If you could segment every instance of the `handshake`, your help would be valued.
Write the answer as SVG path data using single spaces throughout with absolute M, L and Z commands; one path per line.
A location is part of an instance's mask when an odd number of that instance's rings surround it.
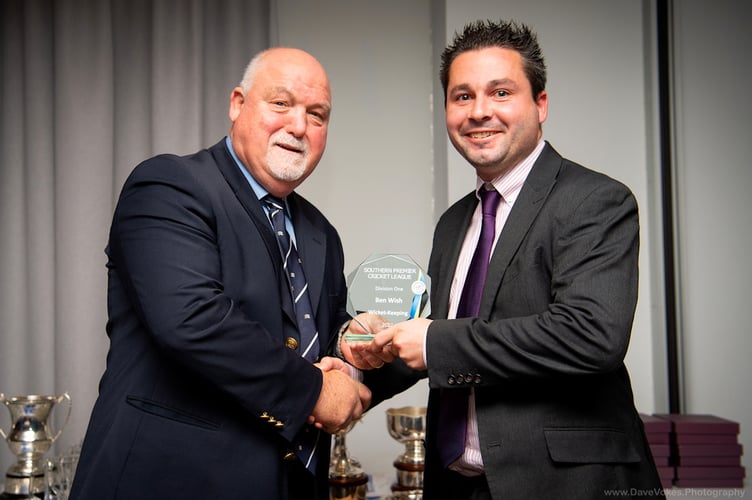
M 323 381 L 319 398 L 307 422 L 331 434 L 347 428 L 369 408 L 371 400 L 371 392 L 366 386 L 356 380 L 357 376 L 353 367 L 363 370 L 377 369 L 399 358 L 410 367 L 417 370 L 425 370 L 424 348 L 426 333 L 431 320 L 420 318 L 408 320 L 392 325 L 379 316 L 371 313 L 361 313 L 354 317 L 340 340 L 340 348 L 346 361 L 333 357 L 324 357 L 315 365 L 323 371 Z

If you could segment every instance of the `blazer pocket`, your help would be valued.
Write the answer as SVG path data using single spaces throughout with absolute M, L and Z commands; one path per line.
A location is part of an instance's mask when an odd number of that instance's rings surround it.
M 211 430 L 215 430 L 219 428 L 220 424 L 214 421 L 187 412 L 183 410 L 171 407 L 159 402 L 135 396 L 127 396 L 126 401 L 129 405 L 143 412 L 175 421 Z
M 565 463 L 636 463 L 642 459 L 625 432 L 616 429 L 606 428 L 549 428 L 543 430 L 548 450 L 551 458 L 554 462 Z

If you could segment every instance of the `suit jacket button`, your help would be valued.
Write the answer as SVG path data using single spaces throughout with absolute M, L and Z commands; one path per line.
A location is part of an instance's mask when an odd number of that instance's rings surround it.
M 465 379 L 463 375 L 462 374 L 458 374 L 456 378 L 457 379 L 457 383 L 462 384 L 465 382 Z
M 475 384 L 479 384 L 482 382 L 482 378 L 480 374 L 476 374 L 473 381 Z
M 292 337 L 288 337 L 285 341 L 285 345 L 289 348 L 294 350 L 297 349 L 298 345 L 298 341 L 294 338 Z
M 283 460 L 287 461 L 291 461 L 295 459 L 296 457 L 295 453 L 291 451 L 289 451 L 285 453 L 283 457 Z
M 454 376 L 450 375 L 448 378 L 447 382 L 449 385 L 453 385 L 457 382 L 456 381 L 454 377 Z

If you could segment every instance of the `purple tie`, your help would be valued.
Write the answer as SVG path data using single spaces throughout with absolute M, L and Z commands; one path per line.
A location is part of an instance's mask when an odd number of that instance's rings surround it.
M 460 299 L 456 316 L 457 318 L 478 316 L 482 293 L 486 278 L 495 231 L 496 212 L 502 196 L 490 185 L 489 189 L 483 188 L 479 190 L 482 206 L 482 221 L 480 237 L 472 258 Z M 440 411 L 438 429 L 440 458 L 444 467 L 448 467 L 464 453 L 466 433 L 469 389 L 465 387 L 442 390 L 440 397 Z

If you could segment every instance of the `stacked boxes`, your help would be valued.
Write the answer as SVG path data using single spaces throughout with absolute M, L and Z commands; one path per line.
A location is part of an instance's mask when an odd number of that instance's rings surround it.
M 738 440 L 740 429 L 739 423 L 713 415 L 689 414 L 659 414 L 653 416 L 668 422 L 671 427 L 671 447 L 672 455 L 671 464 L 675 466 L 675 485 L 679 487 L 731 488 L 742 488 L 746 471 L 741 463 L 742 447 Z
M 672 426 L 670 421 L 659 417 L 644 414 L 640 414 L 645 430 L 649 446 L 659 474 L 663 488 L 668 488 L 672 486 L 674 478 L 675 470 L 671 462 L 671 439 Z

